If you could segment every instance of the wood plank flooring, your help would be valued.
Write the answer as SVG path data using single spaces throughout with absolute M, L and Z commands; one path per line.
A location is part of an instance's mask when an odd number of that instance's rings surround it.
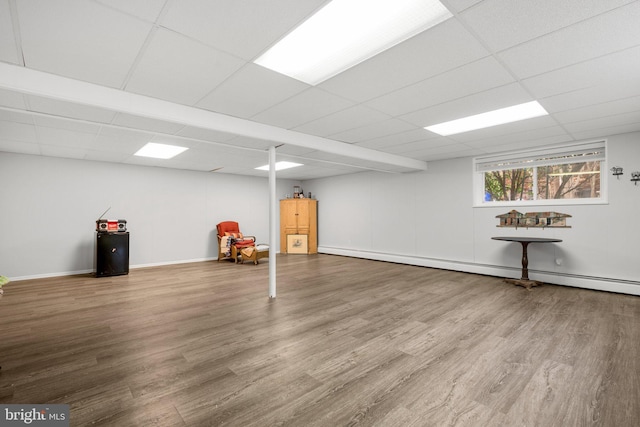
M 131 270 L 130 275 L 96 279 L 89 275 L 14 282 L 7 285 L 0 306 L 0 403 L 69 403 L 73 426 L 450 426 L 640 426 L 640 297 L 546 285 L 528 291 L 491 277 L 328 255 L 279 255 L 278 299 L 268 300 L 268 263 L 238 265 L 216 261 Z

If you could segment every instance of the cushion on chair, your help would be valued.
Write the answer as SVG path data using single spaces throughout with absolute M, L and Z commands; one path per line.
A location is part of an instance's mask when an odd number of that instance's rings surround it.
M 238 223 L 234 221 L 225 221 L 218 224 L 217 223 L 217 228 L 218 236 L 224 236 L 226 232 L 233 233 L 238 233 L 240 232 Z
M 232 244 L 238 248 L 243 248 L 256 245 L 255 244 L 254 241 L 250 239 L 247 239 L 243 240 L 237 240 Z
M 224 235 L 227 236 L 233 237 L 235 239 L 243 239 L 243 234 L 240 232 L 225 232 Z

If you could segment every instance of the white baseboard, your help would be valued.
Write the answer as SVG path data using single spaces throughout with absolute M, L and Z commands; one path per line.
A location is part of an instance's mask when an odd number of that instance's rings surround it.
M 321 253 L 382 261 L 463 272 L 500 277 L 519 278 L 521 269 L 508 267 L 450 260 L 376 252 L 332 247 L 320 246 L 317 251 Z M 569 274 L 563 274 L 529 269 L 529 276 L 532 280 L 536 280 L 547 283 L 580 288 L 627 294 L 640 296 L 640 282 L 610 278 L 584 276 Z
M 89 274 L 95 271 L 90 269 L 88 270 L 69 271 L 63 272 L 48 273 L 40 274 L 23 276 L 13 277 L 10 278 L 12 282 L 37 279 L 43 279 L 48 278 L 68 276 L 85 274 Z
M 518 278 L 520 274 L 520 269 L 508 267 L 432 258 L 392 254 L 359 250 L 321 246 L 317 248 L 319 253 L 382 261 L 433 268 L 464 272 L 499 277 Z M 529 269 L 531 279 L 553 284 L 596 290 L 635 295 L 640 296 L 640 282 L 599 277 L 594 277 L 548 272 Z M 86 274 L 94 273 L 93 269 L 52 273 L 9 278 L 12 282 L 27 280 Z M 132 265 L 130 269 L 153 267 L 168 265 L 199 262 L 215 260 L 215 257 Z
M 173 261 L 153 263 L 141 264 L 130 266 L 130 269 L 132 269 L 152 267 L 181 264 L 201 262 L 208 261 L 216 260 L 216 257 L 210 257 L 208 258 L 202 258 L 185 260 Z
M 10 278 L 12 282 L 22 281 L 27 280 L 48 278 L 68 276 L 87 274 L 91 274 L 95 272 L 95 269 L 87 269 L 85 270 L 69 271 L 23 276 Z M 184 260 L 152 263 L 131 265 L 129 267 L 130 270 L 135 269 L 161 266 L 179 264 L 191 263 L 215 260 L 218 258 L 212 257 L 208 258 L 203 258 Z

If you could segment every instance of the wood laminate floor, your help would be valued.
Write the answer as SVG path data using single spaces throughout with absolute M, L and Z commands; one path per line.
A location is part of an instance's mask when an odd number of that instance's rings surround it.
M 546 285 L 528 291 L 491 277 L 327 255 L 280 255 L 278 261 L 278 299 L 268 300 L 268 263 L 238 265 L 216 261 L 131 270 L 130 275 L 97 279 L 88 275 L 16 282 L 7 285 L 0 303 L 0 403 L 66 403 L 71 407 L 71 425 L 146 426 L 350 426 L 640 426 L 640 297 Z

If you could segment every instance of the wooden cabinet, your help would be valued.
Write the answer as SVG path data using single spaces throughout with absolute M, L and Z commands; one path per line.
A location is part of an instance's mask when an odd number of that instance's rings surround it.
M 289 236 L 297 236 L 296 241 L 306 242 L 307 249 L 304 253 L 312 254 L 317 252 L 317 200 L 311 199 L 294 199 L 280 200 L 280 235 L 281 253 L 293 253 L 295 248 L 289 248 L 287 242 L 294 238 Z M 302 253 L 297 250 L 294 253 Z

